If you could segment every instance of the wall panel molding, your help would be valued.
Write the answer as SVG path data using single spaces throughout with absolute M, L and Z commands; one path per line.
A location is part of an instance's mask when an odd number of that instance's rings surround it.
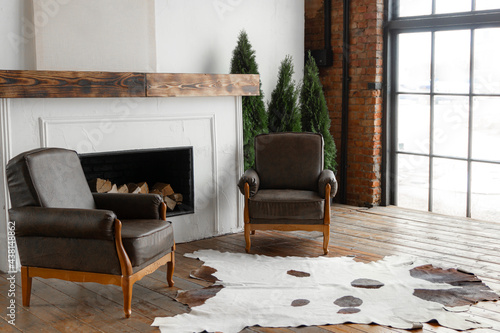
M 71 117 L 39 117 L 40 147 L 50 147 L 56 145 L 53 133 L 59 128 L 63 128 L 72 125 L 79 125 L 84 126 L 88 124 L 95 128 L 102 124 L 110 123 L 115 124 L 120 123 L 125 124 L 136 125 L 138 122 L 155 124 L 162 123 L 167 123 L 177 121 L 194 121 L 203 120 L 207 121 L 207 128 L 210 134 L 211 156 L 211 160 L 213 171 L 210 185 L 208 186 L 215 194 L 212 207 L 209 210 L 213 212 L 214 232 L 218 234 L 220 230 L 219 213 L 220 207 L 219 195 L 220 197 L 220 188 L 218 166 L 218 153 L 216 129 L 216 117 L 215 113 L 209 114 L 205 113 L 200 115 L 180 116 L 161 116 L 155 115 L 127 116 L 118 118 L 108 117 L 103 118 L 95 116 Z M 200 184 L 196 184 L 196 179 L 195 184 L 199 186 L 198 191 L 204 191 L 205 183 L 202 189 Z M 195 193 L 195 198 L 200 196 L 200 193 Z M 195 213 L 198 211 L 195 200 Z M 196 158 L 196 146 L 195 149 L 195 154 L 194 158 Z M 84 152 L 88 154 L 93 152 Z

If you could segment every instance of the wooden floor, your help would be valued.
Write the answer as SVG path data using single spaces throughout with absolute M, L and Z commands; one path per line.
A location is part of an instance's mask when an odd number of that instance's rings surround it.
M 15 326 L 8 324 L 7 309 L 10 299 L 8 295 L 9 285 L 6 274 L 0 275 L 0 332 L 158 332 L 158 329 L 150 326 L 155 317 L 171 316 L 189 311 L 187 307 L 173 300 L 177 291 L 205 287 L 207 283 L 189 278 L 190 271 L 200 266 L 202 262 L 182 256 L 199 249 L 215 249 L 223 251 L 244 252 L 244 239 L 242 233 L 177 245 L 176 255 L 175 288 L 167 288 L 164 267 L 134 285 L 132 309 L 132 317 L 128 320 L 123 318 L 121 289 L 114 286 L 104 286 L 92 283 L 74 283 L 56 280 L 34 279 L 30 308 L 21 307 L 20 274 L 16 278 L 17 288 L 15 292 L 16 310 Z M 387 255 L 410 254 L 432 261 L 437 261 L 459 266 L 476 274 L 493 289 L 500 293 L 500 223 L 484 222 L 462 218 L 454 218 L 391 207 L 376 207 L 371 209 L 334 205 L 332 209 L 332 226 L 329 256 L 355 256 L 357 260 L 366 262 L 379 259 Z M 252 252 L 269 255 L 318 256 L 322 254 L 322 236 L 318 233 L 294 232 L 258 232 L 253 238 Z M 285 333 L 298 332 L 336 332 L 349 333 L 372 332 L 408 332 L 376 325 L 360 325 L 350 324 L 313 327 L 267 329 L 259 327 L 251 327 L 241 331 L 246 333 L 259 332 Z M 473 333 L 500 332 L 500 302 L 483 302 L 471 308 L 473 314 L 490 323 L 493 329 L 476 329 Z M 423 328 L 411 332 L 433 332 L 446 333 L 455 331 L 426 323 Z

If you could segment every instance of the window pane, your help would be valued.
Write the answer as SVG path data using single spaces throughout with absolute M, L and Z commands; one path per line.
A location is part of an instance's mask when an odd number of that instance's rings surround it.
M 417 0 L 419 1 L 411 0 L 399 0 L 399 16 L 402 17 L 408 16 L 429 15 L 432 13 L 432 0 Z
M 435 158 L 433 162 L 433 212 L 449 215 L 460 216 L 466 216 L 467 190 L 467 162 L 447 159 Z
M 479 29 L 475 30 L 474 62 L 474 93 L 492 94 L 496 94 L 500 93 L 500 63 L 498 60 L 500 52 L 500 43 L 497 42 L 500 40 L 500 28 L 493 28 L 489 29 Z M 499 5 L 500 4 L 500 0 L 497 0 Z
M 468 134 L 469 112 L 469 98 L 457 96 L 436 96 L 434 100 L 434 127 L 433 148 L 435 154 L 440 155 L 466 158 L 468 153 Z
M 429 159 L 426 157 L 398 154 L 398 177 L 397 204 L 401 207 L 423 210 L 428 210 L 428 193 L 429 185 L 428 181 L 429 177 Z
M 500 9 L 500 1 L 498 0 L 476 0 L 476 10 L 481 10 L 496 9 Z
M 473 112 L 472 157 L 476 159 L 500 161 L 500 97 L 475 97 L 473 103 Z
M 400 95 L 398 99 L 398 122 L 397 126 L 398 136 L 398 151 L 412 152 L 417 153 L 429 153 L 430 111 L 429 96 L 419 95 Z
M 425 33 L 416 33 L 400 34 L 399 37 L 398 51 L 399 55 L 398 66 L 398 90 L 404 92 L 430 92 L 430 72 L 431 50 L 431 33 L 427 32 Z
M 500 215 L 500 165 L 489 164 L 485 163 L 472 163 L 472 196 L 471 217 L 479 219 L 488 220 L 498 222 L 498 218 Z
M 470 50 L 470 30 L 460 30 L 458 31 L 444 31 L 435 33 L 435 91 L 442 93 L 469 93 Z
M 450 13 L 471 11 L 472 6 L 471 1 L 472 0 L 436 0 L 436 14 Z

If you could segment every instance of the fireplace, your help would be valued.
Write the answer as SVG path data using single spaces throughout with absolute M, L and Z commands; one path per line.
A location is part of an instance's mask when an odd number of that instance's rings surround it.
M 159 182 L 170 183 L 175 192 L 181 192 L 185 197 L 183 210 L 169 212 L 168 220 L 173 223 L 176 242 L 181 243 L 241 231 L 243 227 L 243 196 L 238 192 L 237 183 L 243 171 L 243 158 L 241 97 L 201 97 L 165 98 L 26 98 L 0 99 L 1 158 L 4 162 L 22 152 L 39 147 L 59 147 L 78 151 L 87 166 L 86 157 L 95 158 L 108 155 L 134 153 L 143 156 L 139 152 L 170 150 L 174 157 L 157 159 L 151 163 L 154 169 L 160 168 L 162 176 L 157 178 Z M 0 225 L 5 227 L 0 232 L 0 270 L 8 271 L 6 236 L 9 202 L 3 169 L 0 174 L 0 200 L 4 209 L 0 209 Z M 179 173 L 188 172 L 187 176 L 171 176 L 169 161 L 177 161 L 180 148 L 172 147 L 189 147 L 192 151 L 192 167 L 178 169 Z M 109 179 L 117 177 L 105 158 L 94 163 L 95 168 L 86 170 L 88 177 L 101 177 Z M 134 180 L 124 179 L 118 183 L 158 181 L 150 177 L 157 171 L 152 170 Z M 188 190 L 184 191 L 176 184 L 183 179 L 192 177 L 192 182 L 187 181 Z
M 182 194 L 183 198 L 182 203 L 178 204 L 174 210 L 167 210 L 167 217 L 189 214 L 194 214 L 194 191 L 193 168 L 193 147 L 177 147 L 173 148 L 147 149 L 83 154 L 79 155 L 86 178 L 89 181 L 99 178 L 109 180 L 114 184 L 122 184 L 146 182 L 151 187 L 156 183 L 168 183 L 178 193 Z

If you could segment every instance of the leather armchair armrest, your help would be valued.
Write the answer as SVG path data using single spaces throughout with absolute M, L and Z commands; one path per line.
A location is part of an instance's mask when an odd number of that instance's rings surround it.
M 250 192 L 250 197 L 254 196 L 258 191 L 260 183 L 260 181 L 259 177 L 257 173 L 254 169 L 247 169 L 240 179 L 238 185 L 240 191 L 243 195 L 245 194 L 244 189 L 245 182 L 249 184 Z
M 17 237 L 26 237 L 30 236 L 47 237 L 114 240 L 114 224 L 116 217 L 113 211 L 104 210 L 82 209 L 52 208 L 35 207 L 30 206 L 15 208 L 9 210 L 9 219 L 15 222 L 15 232 Z
M 160 195 L 156 194 L 140 194 L 118 193 L 92 193 L 97 208 L 102 209 L 111 210 L 117 215 L 119 219 L 160 219 L 160 206 L 163 201 Z
M 318 182 L 318 191 L 321 197 L 325 197 L 325 188 L 328 183 L 331 185 L 330 198 L 332 198 L 336 195 L 338 187 L 338 183 L 337 182 L 334 173 L 330 170 L 326 169 L 321 172 Z

